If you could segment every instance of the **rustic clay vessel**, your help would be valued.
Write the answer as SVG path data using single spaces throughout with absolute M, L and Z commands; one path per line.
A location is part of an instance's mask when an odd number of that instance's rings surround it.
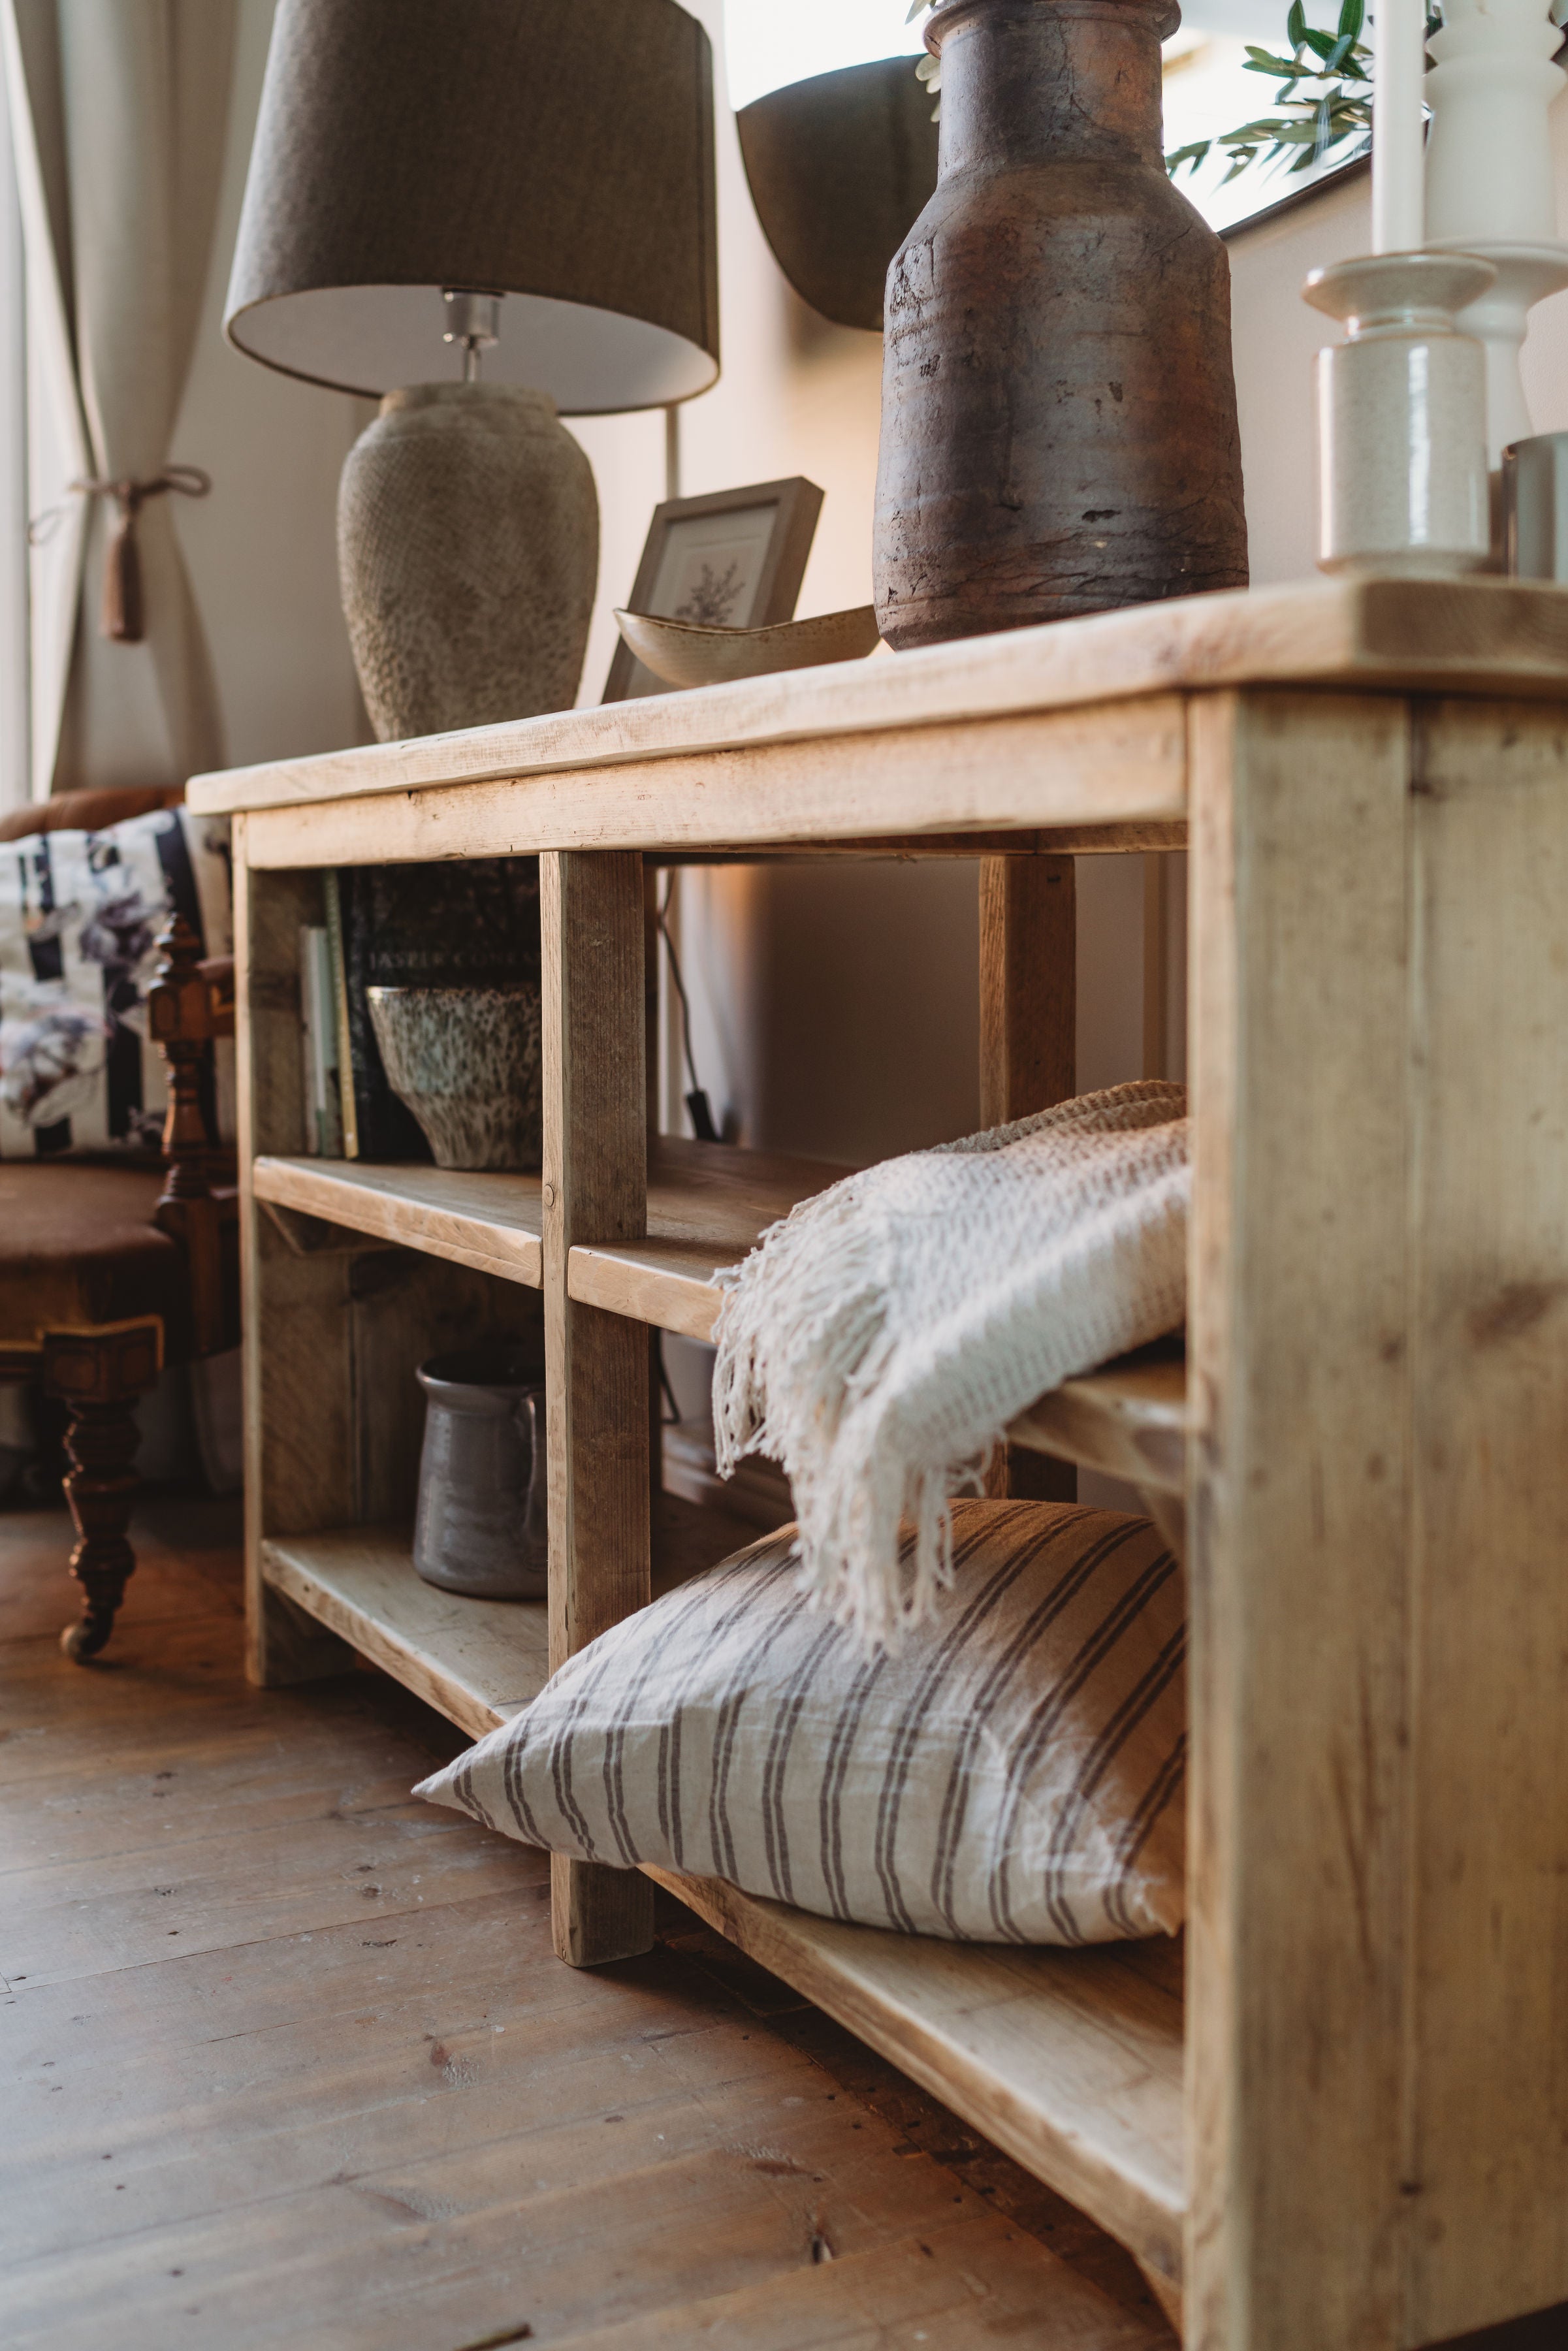
M 538 1172 L 542 1154 L 541 998 L 537 981 L 489 987 L 371 986 L 364 992 L 389 1084 L 416 1119 L 440 1168 Z
M 941 179 L 889 270 L 885 312 L 883 413 L 874 553 L 876 607 L 883 635 L 898 649 L 1161 598 L 1247 584 L 1246 546 L 1225 249 L 1163 169 L 1160 42 L 1180 21 L 1169 0 L 947 0 L 932 16 L 926 41 L 941 60 Z

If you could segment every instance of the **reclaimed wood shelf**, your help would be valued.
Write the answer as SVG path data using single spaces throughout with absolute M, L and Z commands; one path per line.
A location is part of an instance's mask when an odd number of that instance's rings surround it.
M 1067 1381 L 1013 1422 L 1007 1432 L 1011 1442 L 1061 1458 L 1146 1489 L 1179 1495 L 1186 1489 L 1188 1414 L 1185 1353 L 1177 1342 L 1142 1351 Z
M 246 1312 L 248 1660 L 256 1680 L 290 1684 L 343 1668 L 342 1635 L 477 1730 L 668 1580 L 743 1544 L 755 1527 L 694 1508 L 674 1572 L 650 1430 L 648 1326 L 708 1338 L 719 1301 L 711 1279 L 838 1168 L 712 1146 L 660 1144 L 648 1163 L 648 863 L 766 856 L 954 855 L 979 866 L 979 1097 L 987 1124 L 1035 1112 L 1073 1092 L 1075 855 L 1188 847 L 1187 999 L 1193 1090 L 1188 1362 L 1171 1347 L 1102 1366 L 1022 1413 L 1010 1439 L 1134 1482 L 1193 1571 L 1186 1997 L 1155 1947 L 1074 1953 L 961 1948 L 838 1926 L 689 1880 L 680 1896 L 1125 2240 L 1196 2343 L 1275 2351 L 1301 2335 L 1385 2351 L 1457 2337 L 1568 2298 L 1568 2069 L 1552 2064 L 1568 1954 L 1560 1659 L 1568 1648 L 1568 1578 L 1542 1573 L 1568 1526 L 1568 1239 L 1561 1212 L 1568 971 L 1560 944 L 1568 778 L 1568 591 L 1502 580 L 1342 580 L 1167 602 L 900 655 L 195 779 L 192 810 L 233 816 Z M 540 858 L 545 1166 L 538 1183 L 304 1160 L 298 930 L 321 918 L 321 867 L 534 854 Z M 550 1613 L 497 1626 L 416 1586 L 401 1537 L 361 1532 L 407 1507 L 422 1353 L 542 1322 L 550 1387 Z M 653 1913 L 646 1877 L 559 1860 L 552 1873 L 555 1949 L 576 1966 L 645 1950 Z
M 409 1529 L 371 1527 L 329 1530 L 300 1536 L 269 1538 L 261 1545 L 261 1573 L 267 1583 L 477 1740 L 538 1695 L 549 1673 L 547 1610 L 544 1602 L 497 1603 L 465 1598 L 431 1586 L 413 1574 Z
M 662 1136 L 650 1155 L 646 1239 L 614 1245 L 578 1245 L 570 1252 L 567 1284 L 574 1300 L 695 1339 L 710 1342 L 722 1301 L 713 1277 L 744 1259 L 769 1225 L 851 1170 L 841 1165 L 788 1155 Z M 537 1288 L 542 1283 L 542 1208 L 538 1176 L 444 1171 L 425 1165 L 375 1166 L 355 1162 L 261 1156 L 254 1163 L 255 1195 L 269 1204 Z M 1168 1351 L 1077 1377 L 1023 1414 L 1007 1432 L 1012 1441 L 1146 1488 L 1180 1493 L 1185 1475 L 1185 1364 Z
M 423 1164 L 375 1165 L 357 1161 L 262 1155 L 254 1162 L 253 1186 L 256 1199 L 401 1247 L 409 1248 L 537 1289 L 542 1285 L 542 1210 L 538 1176 L 444 1170 Z
M 339 1528 L 264 1540 L 259 1549 L 262 1580 L 477 1740 L 538 1696 L 549 1675 L 548 1614 L 545 1602 L 492 1602 L 450 1593 L 424 1583 L 413 1571 L 411 1530 L 405 1525 Z M 758 1539 L 758 1528 L 722 1510 L 666 1493 L 655 1498 L 653 1508 L 653 1585 L 658 1594 Z
M 568 1259 L 568 1290 L 572 1299 L 698 1340 L 710 1340 L 723 1298 L 713 1277 L 747 1257 L 769 1225 L 787 1217 L 794 1206 L 852 1172 L 845 1166 L 783 1155 L 660 1136 L 650 1154 L 645 1238 L 617 1244 L 578 1243 Z
M 1075 1953 L 941 1943 L 840 1925 L 723 1886 L 654 1869 L 646 1873 L 764 1964 L 904 2068 L 1020 2162 L 1049 2178 L 1166 2280 L 1179 2278 L 1183 2211 L 1183 2013 L 1178 1947 L 1162 1942 Z M 538 1695 L 549 1673 L 545 1604 L 483 1603 L 440 1592 L 413 1575 L 407 1529 L 348 1529 L 266 1541 L 262 1552 L 264 1579 L 477 1740 Z M 672 1580 L 721 1556 L 752 1531 L 667 1498 L 663 1516 L 678 1520 L 679 1566 L 665 1562 Z

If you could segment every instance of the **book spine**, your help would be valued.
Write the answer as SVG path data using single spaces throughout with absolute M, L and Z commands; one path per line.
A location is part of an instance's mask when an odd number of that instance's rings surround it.
M 338 1060 L 344 1156 L 353 1161 L 361 1156 L 357 1110 L 357 1092 L 350 1040 L 350 1016 L 340 882 L 337 871 L 329 869 L 322 876 L 338 1042 Z
M 312 1155 L 322 1155 L 324 1148 L 321 1132 L 322 1075 L 318 943 L 325 940 L 324 931 L 302 924 L 298 932 L 299 983 L 302 1038 L 301 1070 L 305 1148 Z
M 301 1027 L 301 1054 L 298 1058 L 298 1077 L 301 1081 L 301 1109 L 306 1116 L 306 1150 L 319 1157 L 319 1041 L 314 1029 L 318 1019 L 318 1003 L 315 999 L 315 932 L 306 921 L 298 928 L 298 1023 Z

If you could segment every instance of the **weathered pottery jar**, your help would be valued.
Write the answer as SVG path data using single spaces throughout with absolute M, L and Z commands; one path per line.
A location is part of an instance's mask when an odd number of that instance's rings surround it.
M 597 577 L 598 507 L 591 464 L 545 392 L 499 382 L 437 382 L 394 390 L 349 454 L 340 480 L 338 513 L 340 574 L 347 623 L 365 703 L 379 740 L 408 737 L 568 708 L 578 692 Z
M 545 1597 L 548 1559 L 544 1407 L 545 1393 L 537 1352 L 495 1347 L 433 1358 L 416 1373 L 427 1401 L 413 1553 L 414 1571 L 427 1583 L 456 1593 L 501 1601 Z
M 1163 162 L 1160 42 L 1180 20 L 1169 0 L 944 0 L 925 36 L 941 66 L 940 180 L 888 273 L 874 560 L 878 620 L 883 637 L 899 648 L 1247 582 L 1246 537 L 1230 337 L 1228 273 L 1223 245 L 1167 177 Z

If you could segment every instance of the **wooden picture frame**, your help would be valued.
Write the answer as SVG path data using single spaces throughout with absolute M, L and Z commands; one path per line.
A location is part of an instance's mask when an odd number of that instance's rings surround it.
M 626 609 L 664 618 L 714 618 L 735 627 L 762 627 L 791 620 L 825 494 L 806 477 L 796 476 L 692 497 L 664 500 L 655 508 Z M 606 703 L 674 691 L 643 665 L 622 640 L 615 648 L 602 700 Z M 684 583 L 673 576 L 673 561 L 684 539 L 691 541 L 690 559 L 698 561 L 710 550 L 714 560 L 705 566 L 712 593 L 707 611 L 682 611 Z M 727 558 L 724 572 L 714 572 L 719 556 Z M 727 538 L 723 525 L 732 523 L 734 536 Z M 731 571 L 738 575 L 725 593 Z

